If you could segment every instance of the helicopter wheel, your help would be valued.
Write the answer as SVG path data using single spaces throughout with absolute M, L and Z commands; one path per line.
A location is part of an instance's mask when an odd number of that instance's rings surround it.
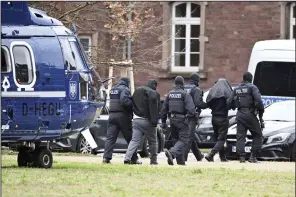
M 33 165 L 40 168 L 50 168 L 52 167 L 53 159 L 52 152 L 46 147 L 40 147 L 36 149 L 35 149 L 34 153 L 35 157 L 35 160 Z

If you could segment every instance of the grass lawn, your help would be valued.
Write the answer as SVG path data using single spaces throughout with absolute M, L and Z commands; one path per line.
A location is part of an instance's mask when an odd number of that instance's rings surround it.
M 238 170 L 233 170 L 222 168 L 213 169 L 209 168 L 200 169 L 196 168 L 188 168 L 180 166 L 129 166 L 121 164 L 114 164 L 108 165 L 89 163 L 65 162 L 55 161 L 52 169 L 20 168 L 16 167 L 16 155 L 10 155 L 6 154 L 2 156 L 2 196 L 7 197 L 55 197 L 59 196 L 100 197 L 107 197 L 132 196 L 136 197 L 153 196 L 173 196 L 180 197 L 187 196 L 194 197 L 198 196 L 215 197 L 226 196 L 224 197 L 251 196 L 265 197 L 276 196 L 282 197 L 289 196 L 295 196 L 295 174 L 290 172 L 283 172 L 249 171 L 244 169 Z

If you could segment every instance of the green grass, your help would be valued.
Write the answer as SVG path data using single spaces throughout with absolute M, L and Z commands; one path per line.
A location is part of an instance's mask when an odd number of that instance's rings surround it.
M 45 196 L 54 197 L 61 196 L 98 197 L 133 196 L 137 197 L 154 196 L 174 196 L 179 197 L 188 196 L 193 197 L 198 196 L 215 197 L 226 196 L 224 197 L 251 196 L 265 197 L 278 196 L 282 197 L 289 196 L 295 196 L 295 177 L 294 173 L 289 172 L 280 172 L 248 171 L 244 169 L 238 170 L 233 170 L 222 168 L 213 169 L 207 168 L 202 169 L 194 168 L 188 168 L 180 166 L 130 166 L 119 164 L 104 165 L 102 164 L 69 162 L 65 163 L 55 161 L 52 169 L 20 168 L 16 167 L 16 155 L 7 155 L 2 155 L 2 195 L 6 197 L 13 197 L 17 196 L 28 197 L 41 197 Z

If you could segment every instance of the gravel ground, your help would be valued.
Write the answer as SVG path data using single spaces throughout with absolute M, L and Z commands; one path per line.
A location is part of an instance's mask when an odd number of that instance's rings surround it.
M 223 168 L 234 169 L 257 170 L 264 171 L 287 172 L 291 172 L 295 174 L 295 162 L 261 162 L 256 164 L 250 163 L 241 164 L 239 161 L 230 161 L 226 163 L 224 161 L 223 163 L 219 161 L 219 158 L 216 154 L 215 162 L 208 162 L 204 159 L 198 163 L 190 152 L 186 166 L 179 166 L 182 167 L 207 168 Z M 97 156 L 59 156 L 61 155 L 54 156 L 54 161 L 59 162 L 79 162 L 102 163 L 102 154 L 98 154 Z M 124 154 L 113 154 L 112 164 L 123 164 Z M 164 153 L 160 153 L 158 156 L 158 160 L 159 166 L 168 166 L 166 157 Z M 143 165 L 149 165 L 149 158 L 142 158 L 140 159 L 143 163 Z

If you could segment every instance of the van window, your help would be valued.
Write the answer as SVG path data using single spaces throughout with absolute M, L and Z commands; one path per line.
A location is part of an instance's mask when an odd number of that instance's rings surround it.
M 1 71 L 2 73 L 6 73 L 11 71 L 11 64 L 9 51 L 7 47 L 2 46 L 1 49 Z
M 15 66 L 15 71 L 16 81 L 20 84 L 30 84 L 33 80 L 33 68 L 31 56 L 29 49 L 25 46 L 17 45 L 15 47 L 14 45 L 12 50 L 14 59 Z
M 262 95 L 267 96 L 280 96 L 295 97 L 296 95 L 296 63 L 294 62 L 277 62 L 263 61 L 265 62 L 261 62 L 257 65 L 254 77 L 254 83 L 259 89 Z

